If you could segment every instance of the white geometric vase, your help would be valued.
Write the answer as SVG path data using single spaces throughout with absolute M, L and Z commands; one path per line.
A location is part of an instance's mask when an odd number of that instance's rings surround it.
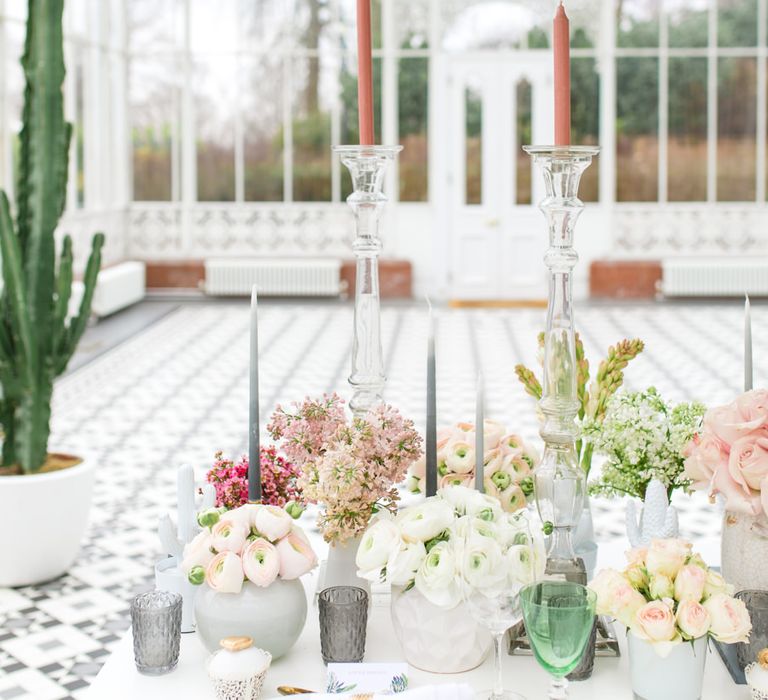
M 483 663 L 491 647 L 491 636 L 488 630 L 476 622 L 463 602 L 448 611 L 431 604 L 417 589 L 413 588 L 406 592 L 402 587 L 392 587 L 391 615 L 395 631 L 407 662 L 419 669 L 434 673 L 459 673 L 471 670 Z
M 649 642 L 640 639 L 629 631 L 628 639 L 630 674 L 634 700 L 700 700 L 702 692 L 703 678 L 707 652 L 707 635 L 690 642 L 682 642 L 674 647 L 667 657 L 660 657 Z
M 735 586 L 736 591 L 748 589 L 768 590 L 768 521 L 764 515 L 756 517 L 740 513 L 726 511 L 724 515 L 721 540 L 721 571 L 725 580 Z

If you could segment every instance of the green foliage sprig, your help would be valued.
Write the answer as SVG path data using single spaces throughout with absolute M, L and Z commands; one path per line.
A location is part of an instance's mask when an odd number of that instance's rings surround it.
M 580 335 L 575 334 L 577 394 L 579 405 L 578 419 L 583 422 L 588 420 L 597 425 L 603 420 L 608 402 L 623 383 L 625 370 L 631 360 L 638 356 L 644 350 L 644 343 L 641 339 L 622 340 L 615 345 L 609 347 L 607 356 L 600 364 L 594 380 L 590 383 L 590 367 Z M 534 371 L 519 363 L 515 368 L 515 373 L 527 393 L 538 401 L 542 396 L 542 386 Z M 594 448 L 591 441 L 579 440 L 576 445 L 581 467 L 589 475 Z M 543 365 L 544 333 L 540 333 L 537 337 L 541 364 Z

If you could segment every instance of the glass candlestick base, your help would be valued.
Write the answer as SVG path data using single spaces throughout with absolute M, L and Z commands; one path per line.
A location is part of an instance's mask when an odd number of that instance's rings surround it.
M 401 146 L 335 146 L 333 151 L 340 155 L 341 161 L 348 169 L 352 178 L 353 191 L 346 200 L 355 215 L 356 235 L 352 246 L 356 259 L 354 326 L 351 375 L 348 380 L 354 392 L 349 404 L 354 416 L 361 417 L 383 402 L 383 391 L 385 383 L 384 364 L 381 337 L 378 259 L 382 246 L 380 235 L 380 219 L 383 208 L 387 200 L 382 191 L 387 166 L 402 148 Z
M 548 310 L 544 335 L 544 357 L 542 395 L 539 405 L 543 418 L 540 434 L 545 444 L 542 461 L 533 474 L 535 497 L 541 518 L 551 531 L 545 574 L 549 577 L 583 585 L 587 583 L 586 566 L 573 550 L 572 536 L 583 510 L 586 491 L 586 477 L 579 464 L 576 449 L 579 430 L 576 420 L 580 409 L 580 402 L 577 392 L 577 368 L 572 291 L 572 272 L 579 258 L 573 246 L 574 227 L 584 205 L 577 196 L 581 175 L 600 149 L 587 146 L 527 146 L 526 150 L 541 169 L 545 182 L 546 196 L 539 205 L 547 221 L 549 244 L 544 260 L 549 272 Z M 570 679 L 578 680 L 590 677 L 593 668 L 595 630 L 593 626 L 587 650 L 576 669 L 569 675 Z

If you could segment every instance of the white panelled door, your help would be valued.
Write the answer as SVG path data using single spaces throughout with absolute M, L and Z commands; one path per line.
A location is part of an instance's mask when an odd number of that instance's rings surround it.
M 446 196 L 451 244 L 451 298 L 461 300 L 532 300 L 546 298 L 546 278 L 542 257 L 546 248 L 546 237 L 543 217 L 534 204 L 541 199 L 542 185 L 532 170 L 529 157 L 521 152 L 521 145 L 551 141 L 552 119 L 552 71 L 548 54 L 520 52 L 506 56 L 502 54 L 450 57 L 446 63 L 447 81 L 449 153 Z

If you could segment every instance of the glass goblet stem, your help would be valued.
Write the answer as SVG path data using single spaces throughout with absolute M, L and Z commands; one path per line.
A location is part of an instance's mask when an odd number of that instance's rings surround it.
M 568 680 L 564 677 L 553 677 L 550 686 L 549 694 L 548 696 L 549 700 L 568 700 L 568 695 L 567 689 L 568 687 Z
M 503 699 L 504 693 L 502 671 L 502 643 L 505 632 L 493 632 L 494 650 L 495 680 L 490 700 Z

